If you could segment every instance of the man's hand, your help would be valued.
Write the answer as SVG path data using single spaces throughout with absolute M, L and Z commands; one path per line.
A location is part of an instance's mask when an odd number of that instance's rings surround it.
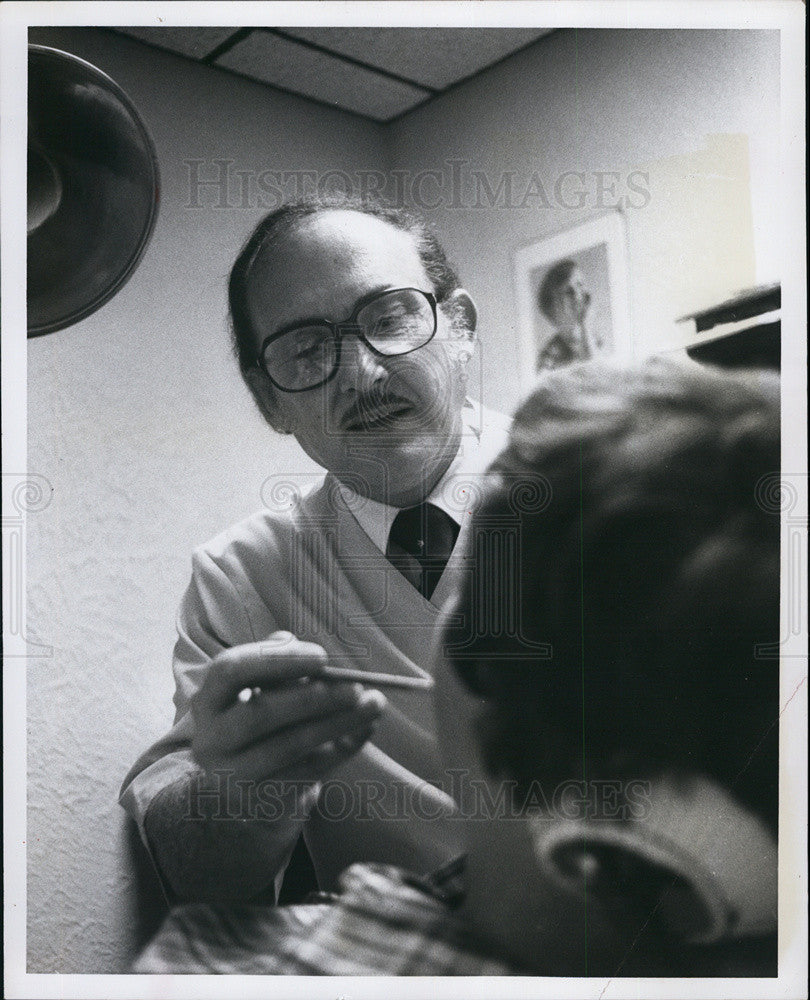
M 314 677 L 327 664 L 326 652 L 318 645 L 298 641 L 288 632 L 277 632 L 266 641 L 229 648 L 211 661 L 204 683 L 190 703 L 195 728 L 191 750 L 197 763 L 217 779 L 217 791 L 201 787 L 193 774 L 161 790 L 150 805 L 144 820 L 146 833 L 164 877 L 180 899 L 216 902 L 253 899 L 267 888 L 287 860 L 304 822 L 298 807 L 307 788 L 356 753 L 368 739 L 386 701 L 381 693 L 356 685 L 319 680 Z M 265 779 L 282 784 L 289 781 L 284 812 L 271 821 L 262 815 L 257 794 Z M 239 692 L 260 690 L 244 701 Z
M 336 766 L 357 752 L 371 735 L 374 723 L 384 708 L 385 698 L 379 691 L 363 689 L 360 685 L 318 680 L 316 676 L 327 663 L 327 653 L 316 644 L 299 641 L 288 632 L 277 632 L 262 642 L 242 645 L 226 650 L 211 661 L 204 683 L 191 702 L 195 731 L 191 750 L 197 762 L 208 772 L 227 770 L 235 780 L 317 782 Z M 240 691 L 254 690 L 249 700 L 239 699 Z

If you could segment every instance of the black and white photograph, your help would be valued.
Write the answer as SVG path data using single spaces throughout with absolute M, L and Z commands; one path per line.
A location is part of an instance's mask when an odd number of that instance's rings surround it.
M 521 345 L 520 371 L 526 376 L 604 355 L 632 358 L 632 346 L 629 340 L 627 320 L 626 242 L 623 215 L 615 211 L 520 249 L 515 256 L 516 299 L 518 303 Z
M 806 458 L 805 5 L 789 0 L 673 2 L 11 3 L 1 5 L 4 798 L 4 994 L 10 998 L 247 997 L 687 998 L 801 1000 L 807 981 L 807 463 Z

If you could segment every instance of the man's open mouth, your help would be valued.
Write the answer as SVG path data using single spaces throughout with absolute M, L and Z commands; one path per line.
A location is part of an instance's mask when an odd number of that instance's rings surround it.
M 344 425 L 346 431 L 353 432 L 380 431 L 391 427 L 399 421 L 413 413 L 413 405 L 405 401 L 383 406 L 371 407 L 352 414 L 348 422 Z

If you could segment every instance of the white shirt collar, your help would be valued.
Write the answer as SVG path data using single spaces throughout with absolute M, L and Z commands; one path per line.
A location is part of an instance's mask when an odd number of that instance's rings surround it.
M 449 484 L 454 478 L 466 475 L 479 476 L 506 443 L 509 420 L 500 414 L 485 410 L 479 404 L 466 400 L 462 414 L 463 426 L 462 439 L 457 454 L 426 500 L 444 511 L 461 527 L 466 519 L 472 515 L 472 505 L 462 507 Z M 343 483 L 339 483 L 340 494 L 362 528 L 381 552 L 385 552 L 391 526 L 400 508 L 360 496 Z

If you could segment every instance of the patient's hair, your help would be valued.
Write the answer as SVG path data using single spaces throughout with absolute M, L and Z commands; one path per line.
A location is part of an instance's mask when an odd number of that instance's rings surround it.
M 250 372 L 257 372 L 255 337 L 248 305 L 249 284 L 252 268 L 260 253 L 280 240 L 309 217 L 332 211 L 353 211 L 375 217 L 412 236 L 422 263 L 432 284 L 432 289 L 440 306 L 459 286 L 459 278 L 432 228 L 420 218 L 402 209 L 385 205 L 372 199 L 345 195 L 305 198 L 290 202 L 271 212 L 261 220 L 244 246 L 231 270 L 228 289 L 232 344 L 243 378 Z M 255 381 L 244 378 L 265 418 L 273 425 L 275 389 L 262 371 L 260 377 L 262 394 L 257 394 Z
M 509 547 L 488 547 L 461 599 L 467 621 L 448 634 L 451 658 L 462 681 L 485 698 L 480 737 L 488 767 L 527 788 L 533 780 L 556 783 L 571 778 L 620 776 L 622 763 L 648 766 L 650 774 L 682 769 L 715 777 L 775 828 L 777 813 L 779 578 L 779 402 L 777 377 L 765 372 L 737 377 L 675 362 L 654 361 L 631 371 L 594 361 L 549 374 L 517 412 L 509 445 L 491 467 L 498 479 L 473 521 L 479 539 L 496 523 L 518 532 L 515 627 L 524 641 L 550 644 L 551 656 L 511 661 L 506 654 L 528 650 L 487 626 L 480 587 L 508 589 L 515 562 L 492 554 Z M 469 632 L 479 637 L 472 648 L 463 644 Z M 525 502 L 533 488 L 540 502 Z

